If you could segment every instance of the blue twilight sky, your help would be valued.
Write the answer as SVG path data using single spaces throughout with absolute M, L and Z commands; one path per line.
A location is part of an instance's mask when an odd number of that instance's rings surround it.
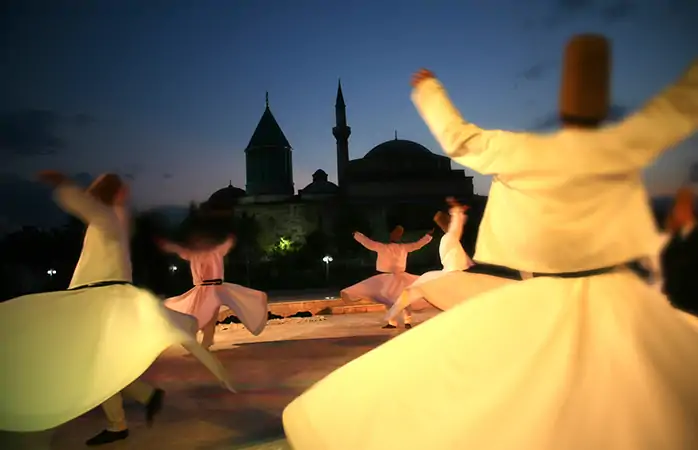
M 244 149 L 264 109 L 265 91 L 269 91 L 271 109 L 292 145 L 296 189 L 306 186 L 314 169 L 323 168 L 336 180 L 335 142 L 332 133 L 337 78 L 341 77 L 352 134 L 350 156 L 355 159 L 394 135 L 421 143 L 436 152 L 441 152 L 409 100 L 409 77 L 421 65 L 432 69 L 443 81 L 466 118 L 486 128 L 533 129 L 556 113 L 560 57 L 565 40 L 575 32 L 603 32 L 614 40 L 614 101 L 620 111 L 634 108 L 679 74 L 698 53 L 698 2 L 687 0 L 432 0 L 354 0 L 345 2 L 322 0 L 155 0 L 46 1 L 16 0 L 0 8 L 0 184 L 16 195 L 29 185 L 23 178 L 42 168 L 55 168 L 72 173 L 118 171 L 131 179 L 136 205 L 148 206 L 202 201 L 229 182 L 245 188 Z M 686 180 L 689 164 L 698 159 L 698 138 L 665 155 L 647 174 L 652 193 L 667 193 Z M 490 180 L 476 175 L 476 192 L 486 194 Z

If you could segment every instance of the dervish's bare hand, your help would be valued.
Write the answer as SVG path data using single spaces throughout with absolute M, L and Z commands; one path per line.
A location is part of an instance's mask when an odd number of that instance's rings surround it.
M 433 72 L 423 68 L 418 71 L 412 76 L 411 84 L 413 88 L 417 88 L 422 82 L 428 79 L 432 79 L 436 78 Z

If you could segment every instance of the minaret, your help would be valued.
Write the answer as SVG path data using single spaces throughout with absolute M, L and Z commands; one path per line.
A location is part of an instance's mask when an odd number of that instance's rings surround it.
M 342 189 L 346 170 L 349 162 L 349 147 L 348 143 L 352 128 L 347 125 L 346 112 L 346 107 L 343 96 L 341 84 L 341 79 L 338 83 L 338 87 L 335 107 L 336 125 L 332 130 L 334 136 L 336 140 L 337 154 L 337 168 L 338 186 Z

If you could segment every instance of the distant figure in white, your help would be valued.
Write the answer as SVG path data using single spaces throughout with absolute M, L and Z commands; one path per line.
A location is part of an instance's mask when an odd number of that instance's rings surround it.
M 235 239 L 232 235 L 219 244 L 212 243 L 211 239 L 201 234 L 194 233 L 190 236 L 186 245 L 179 245 L 163 239 L 156 241 L 163 251 L 175 254 L 189 262 L 194 287 L 182 295 L 165 300 L 165 306 L 175 311 L 193 316 L 197 319 L 198 327 L 203 332 L 202 346 L 208 350 L 213 344 L 216 326 L 221 306 L 227 306 L 253 335 L 259 335 L 265 328 L 268 316 L 268 302 L 266 293 L 234 284 L 224 282 L 224 258 L 234 245 Z
M 431 298 L 426 297 L 421 287 L 452 272 L 462 272 L 474 264 L 463 248 L 461 242 L 461 238 L 464 226 L 467 221 L 466 206 L 460 205 L 452 196 L 446 199 L 449 208 L 449 215 L 439 211 L 434 217 L 434 221 L 444 233 L 439 243 L 439 254 L 443 269 L 439 271 L 431 271 L 425 273 L 403 291 L 399 299 L 389 310 L 386 319 L 392 321 L 414 302 L 424 299 L 440 310 L 445 310 L 450 306 L 446 303 L 452 300 L 451 296 L 446 297 L 441 295 Z M 451 287 L 455 298 L 460 300 L 462 296 L 459 292 L 460 288 L 458 284 L 450 283 L 448 287 Z
M 408 254 L 422 248 L 432 240 L 431 231 L 417 241 L 410 243 L 400 243 L 404 230 L 399 224 L 391 231 L 389 244 L 374 241 L 359 232 L 354 232 L 354 239 L 366 248 L 377 253 L 376 270 L 382 274 L 373 276 L 341 291 L 341 297 L 346 302 L 351 302 L 366 298 L 379 302 L 389 308 L 395 303 L 405 288 L 414 282 L 420 277 L 406 272 L 406 267 Z M 405 328 L 411 328 L 412 312 L 415 307 L 411 306 L 403 309 L 403 319 Z M 383 328 L 395 329 L 398 324 L 397 320 L 391 319 Z
M 656 253 L 650 256 L 647 260 L 646 266 L 652 274 L 651 283 L 654 287 L 661 291 L 663 291 L 664 278 L 661 263 L 661 254 L 667 246 L 672 236 L 671 225 L 671 220 L 669 219 L 664 230 L 659 233 L 656 242 Z
M 560 114 L 564 129 L 544 134 L 485 130 L 463 119 L 434 75 L 425 69 L 413 76 L 413 102 L 437 140 L 453 160 L 493 179 L 488 201 L 480 228 L 474 260 L 530 273 L 532 277 L 485 293 L 461 303 L 330 373 L 287 406 L 282 416 L 286 435 L 294 450 L 465 450 L 685 450 L 698 448 L 698 319 L 674 308 L 660 292 L 648 284 L 636 262 L 657 252 L 657 230 L 641 174 L 656 158 L 698 130 L 698 59 L 684 77 L 620 123 L 604 125 L 610 101 L 610 45 L 602 35 L 575 36 L 568 44 L 563 71 Z
M 0 399 L 0 430 L 19 432 L 50 430 L 101 405 L 108 419 L 108 428 L 86 442 L 91 447 L 127 438 L 129 433 L 122 404 L 121 391 L 145 405 L 146 422 L 149 426 L 162 407 L 164 392 L 148 385 L 138 379 L 160 354 L 171 345 L 182 344 L 230 388 L 225 370 L 216 359 L 197 344 L 184 329 L 188 317 L 167 310 L 155 295 L 146 290 L 133 286 L 129 244 L 129 216 L 126 204 L 128 190 L 119 177 L 112 174 L 101 175 L 86 192 L 58 171 L 43 171 L 38 179 L 54 188 L 55 199 L 64 210 L 80 219 L 87 225 L 81 254 L 67 290 L 27 295 L 0 303 Z M 10 435 L 5 433 L 0 440 L 0 448 L 14 448 L 5 442 Z M 36 448 L 23 444 L 20 448 Z

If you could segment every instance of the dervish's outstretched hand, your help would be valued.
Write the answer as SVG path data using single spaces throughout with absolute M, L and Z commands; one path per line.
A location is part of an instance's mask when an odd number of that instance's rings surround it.
M 64 183 L 70 179 L 62 173 L 58 171 L 52 170 L 44 170 L 37 173 L 37 179 L 41 182 L 51 186 L 56 187 Z
M 433 72 L 423 68 L 418 71 L 412 76 L 411 84 L 413 88 L 417 88 L 422 82 L 428 79 L 432 79 L 436 78 Z

